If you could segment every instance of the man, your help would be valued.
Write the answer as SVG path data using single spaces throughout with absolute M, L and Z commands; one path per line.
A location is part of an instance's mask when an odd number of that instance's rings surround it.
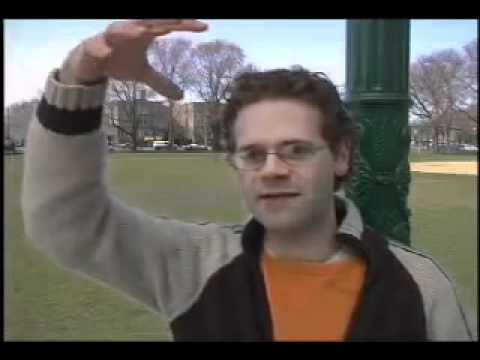
M 105 32 L 83 42 L 68 56 L 61 69 L 50 74 L 38 112 L 38 119 L 30 128 L 26 157 L 23 202 L 26 231 L 31 239 L 63 265 L 106 283 L 168 316 L 175 340 L 320 340 L 324 341 L 367 340 L 469 340 L 471 336 L 451 283 L 431 259 L 408 248 L 400 246 L 363 226 L 360 215 L 352 202 L 334 193 L 351 172 L 356 143 L 355 125 L 345 111 L 335 88 L 328 79 L 300 70 L 284 70 L 245 74 L 236 80 L 223 118 L 229 162 L 238 174 L 245 200 L 253 216 L 245 226 L 196 225 L 172 219 L 150 217 L 141 210 L 128 207 L 108 192 L 104 179 L 105 140 L 99 129 L 107 78 L 142 81 L 160 93 L 173 99 L 182 98 L 181 90 L 150 67 L 145 56 L 146 48 L 155 37 L 175 31 L 204 31 L 208 27 L 199 21 L 137 20 L 114 23 Z

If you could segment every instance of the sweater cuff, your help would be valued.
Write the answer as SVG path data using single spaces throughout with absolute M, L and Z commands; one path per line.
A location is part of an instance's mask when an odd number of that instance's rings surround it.
M 66 135 L 79 135 L 91 132 L 100 128 L 102 119 L 102 107 L 86 110 L 71 110 L 60 109 L 53 105 L 49 105 L 43 96 L 37 108 L 37 116 L 39 121 L 45 128 L 54 132 Z
M 103 105 L 107 83 L 102 83 L 94 86 L 74 85 L 66 85 L 59 82 L 57 76 L 57 71 L 53 71 L 48 77 L 44 95 L 41 100 L 37 109 L 37 114 L 39 122 L 46 128 L 57 133 L 68 135 L 78 135 L 90 132 L 98 129 L 101 125 Z

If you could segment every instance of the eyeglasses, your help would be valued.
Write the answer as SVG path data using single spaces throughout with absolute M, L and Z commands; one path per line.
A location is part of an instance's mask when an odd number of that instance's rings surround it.
M 227 161 L 235 168 L 239 170 L 258 170 L 264 166 L 268 155 L 270 154 L 275 155 L 282 161 L 288 165 L 294 167 L 302 165 L 313 159 L 317 152 L 326 149 L 328 145 L 316 145 L 309 143 L 291 143 L 279 147 L 278 151 L 274 152 L 268 152 L 261 148 L 252 148 L 236 152 L 227 156 Z

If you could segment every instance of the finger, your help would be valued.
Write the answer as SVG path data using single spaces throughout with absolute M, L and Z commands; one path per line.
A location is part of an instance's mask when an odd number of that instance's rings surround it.
M 147 33 L 147 29 L 149 29 L 149 26 L 139 21 L 116 21 L 109 25 L 106 30 L 106 34 L 116 37 L 131 38 L 137 38 Z M 175 23 L 171 23 L 172 26 Z
M 135 24 L 130 21 L 125 21 L 116 23 L 109 26 L 104 34 L 105 41 L 108 47 L 114 48 L 128 46 L 133 53 L 135 52 L 139 54 L 145 51 L 156 36 L 168 34 L 170 31 L 163 31 L 163 33 L 154 34 L 150 33 L 144 25 Z
M 143 45 L 146 47 L 155 37 L 165 35 L 173 31 L 185 31 L 198 32 L 205 31 L 208 27 L 208 25 L 199 21 L 193 20 L 137 20 L 133 21 L 119 21 L 111 24 L 107 29 L 105 35 L 108 46 L 115 46 L 116 43 L 120 43 L 128 39 L 135 39 L 142 40 Z
M 150 66 L 149 66 L 145 74 L 145 78 L 143 80 L 146 84 L 160 94 L 164 96 L 173 100 L 181 100 L 183 97 L 183 91 L 174 83 L 169 79 L 163 75 L 157 72 Z
M 133 23 L 137 25 L 148 27 L 154 26 L 171 25 L 175 25 L 181 23 L 182 19 L 158 19 L 154 20 L 150 19 L 140 19 L 138 20 L 134 20 Z
M 106 41 L 105 37 L 100 34 L 93 37 L 85 41 L 84 46 L 84 51 L 86 55 L 90 57 L 100 59 L 104 59 L 111 55 L 112 49 L 108 45 Z
M 200 32 L 204 31 L 208 29 L 208 24 L 197 20 L 187 20 L 173 21 L 159 20 L 157 21 L 151 20 L 146 24 L 144 20 L 137 25 L 145 27 L 147 32 L 151 34 L 156 33 L 161 33 L 175 31 L 183 31 Z

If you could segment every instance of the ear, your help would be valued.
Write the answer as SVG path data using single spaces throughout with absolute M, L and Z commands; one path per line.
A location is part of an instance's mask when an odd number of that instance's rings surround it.
M 335 163 L 335 176 L 343 176 L 347 173 L 349 169 L 350 157 L 350 149 L 351 145 L 350 142 L 343 140 L 345 141 L 341 141 L 337 148 L 334 159 Z

